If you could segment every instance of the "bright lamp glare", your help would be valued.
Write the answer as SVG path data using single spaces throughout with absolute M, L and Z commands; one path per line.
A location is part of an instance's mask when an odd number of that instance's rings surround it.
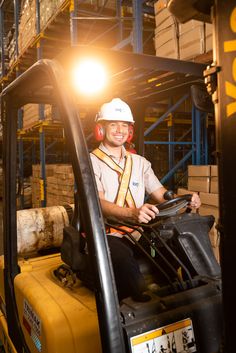
M 107 77 L 106 72 L 104 68 L 100 63 L 90 59 L 86 59 L 88 60 L 83 61 L 73 70 L 72 74 L 72 78 L 73 84 L 76 90 L 88 95 L 96 94 L 100 91 L 102 91 L 105 86 L 107 81 Z

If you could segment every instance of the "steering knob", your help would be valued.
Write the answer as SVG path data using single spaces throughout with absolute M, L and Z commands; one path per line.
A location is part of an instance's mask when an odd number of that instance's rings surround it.
M 163 196 L 164 199 L 167 200 L 172 200 L 174 197 L 174 192 L 171 190 L 169 190 L 165 192 Z

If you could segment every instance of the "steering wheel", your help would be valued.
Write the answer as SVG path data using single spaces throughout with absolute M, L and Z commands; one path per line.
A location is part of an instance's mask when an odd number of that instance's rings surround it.
M 171 199 L 160 204 L 155 205 L 159 210 L 160 211 L 156 216 L 156 218 L 159 217 L 169 216 L 176 215 L 179 210 L 187 206 L 190 202 L 192 198 L 192 194 L 186 194 L 184 195 L 178 196 Z M 151 220 L 149 223 L 152 222 Z
M 159 209 L 159 213 L 156 215 L 155 219 L 150 220 L 148 223 L 145 223 L 135 224 L 135 226 L 143 226 L 144 228 L 152 226 L 156 223 L 158 222 L 157 219 L 158 218 L 164 217 L 168 217 L 176 215 L 178 211 L 187 206 L 190 202 L 192 198 L 192 194 L 184 194 L 186 195 L 181 195 L 168 200 L 162 203 L 154 205 Z M 116 221 L 116 224 L 128 226 L 127 227 L 133 223 L 128 224 L 119 222 Z M 110 225 L 111 227 L 114 222 L 115 221 L 111 219 L 109 220 L 108 218 L 109 227 Z M 191 212 L 191 208 L 187 208 L 186 212 Z
M 172 206 L 173 205 L 181 203 L 179 202 L 186 201 L 188 203 L 190 202 L 192 198 L 192 194 L 184 194 L 186 195 L 181 195 L 173 198 L 162 203 L 155 205 L 159 210 L 163 210 Z

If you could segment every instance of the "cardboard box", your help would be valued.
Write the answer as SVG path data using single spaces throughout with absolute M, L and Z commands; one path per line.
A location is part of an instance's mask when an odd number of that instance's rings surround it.
M 206 53 L 212 50 L 213 48 L 213 35 L 212 24 L 206 23 L 205 23 L 205 51 Z
M 206 205 L 201 205 L 199 209 L 199 214 L 203 216 L 209 215 L 213 215 L 215 217 L 215 221 L 217 222 L 219 217 L 219 208 L 217 207 Z
M 177 45 L 175 40 L 171 40 L 161 46 L 160 48 L 156 47 L 156 56 L 161 57 L 167 57 L 173 59 L 179 59 L 179 53 Z
M 172 16 L 169 12 L 167 16 L 161 16 L 162 12 L 155 16 L 156 24 L 155 35 L 157 35 L 157 34 L 165 29 L 167 29 L 172 26 L 176 26 L 175 27 L 178 32 L 178 27 L 175 19 L 174 16 Z
M 220 254 L 219 247 L 213 247 L 212 249 L 216 259 L 219 264 L 220 262 Z
M 179 23 L 172 14 L 168 11 L 168 0 L 159 0 L 154 3 L 155 18 L 156 28 L 156 37 L 162 31 L 171 27 L 175 27 L 176 35 L 172 36 L 172 41 L 168 39 L 168 46 L 167 42 L 163 43 L 161 47 L 158 42 L 155 37 L 156 45 L 157 56 L 174 57 L 184 60 L 193 60 L 201 55 L 203 55 L 212 51 L 213 44 L 212 35 L 212 24 L 208 24 L 201 21 L 193 20 L 188 21 L 185 23 Z M 171 44 L 178 48 L 178 56 L 173 54 L 173 50 L 170 51 Z
M 218 178 L 219 177 L 211 177 L 210 184 L 210 192 L 212 193 L 217 194 L 219 193 Z
M 217 230 L 216 227 L 216 222 L 215 222 L 209 233 L 209 237 L 211 242 L 212 247 L 219 247 L 220 239 L 220 235 Z
M 218 177 L 218 165 L 211 165 L 211 176 L 214 177 Z
M 155 2 L 154 5 L 154 10 L 155 14 L 156 14 L 161 11 L 161 10 L 166 9 L 167 12 L 170 12 L 167 10 L 168 0 L 159 0 Z
M 202 21 L 194 20 L 190 20 L 184 23 L 179 23 L 179 34 L 182 35 L 190 32 L 194 29 L 204 28 L 204 23 Z
M 169 26 L 170 26 L 175 23 L 178 24 L 177 20 L 175 18 L 166 8 L 162 8 L 155 12 L 155 19 L 156 27 L 156 31 L 158 31 Z
M 177 191 L 177 195 L 181 195 L 192 194 L 194 193 L 194 191 L 190 191 L 190 190 L 183 188 L 178 188 Z
M 193 176 L 188 178 L 188 189 L 192 191 L 199 192 L 204 192 L 209 193 L 210 189 L 210 177 L 206 177 L 202 176 L 202 177 Z
M 184 32 L 180 32 L 179 38 L 180 58 L 182 60 L 188 60 L 193 58 L 199 55 L 204 53 L 205 47 L 204 42 L 205 44 L 204 37 L 204 23 L 202 23 L 202 24 L 192 28 Z
M 166 1 L 158 1 L 155 5 L 155 17 L 156 25 L 154 42 L 156 51 L 156 56 L 172 58 L 179 59 L 179 52 L 178 29 L 178 24 L 174 16 L 170 13 L 166 7 Z
M 202 176 L 209 177 L 211 174 L 211 170 L 210 165 L 188 165 L 188 176 L 191 177 L 204 177 Z
M 174 41 L 176 43 L 177 34 L 175 26 L 174 25 L 163 29 L 160 31 L 155 30 L 155 46 L 156 50 L 169 42 L 173 45 Z M 173 51 L 173 48 L 172 49 Z
M 218 207 L 219 205 L 219 195 L 216 193 L 210 193 L 200 192 L 200 195 L 201 203 L 207 205 Z

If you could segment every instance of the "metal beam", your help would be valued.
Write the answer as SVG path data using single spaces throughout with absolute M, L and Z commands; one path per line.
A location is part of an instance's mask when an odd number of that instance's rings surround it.
M 171 170 L 161 179 L 161 183 L 164 184 L 168 181 L 181 166 L 190 158 L 192 154 L 192 150 L 190 150 L 175 166 L 172 170 Z
M 178 100 L 175 104 L 166 111 L 160 118 L 147 129 L 145 130 L 144 135 L 145 136 L 146 136 L 161 123 L 163 122 L 168 115 L 177 109 L 178 106 L 182 104 L 189 96 L 189 94 L 185 94 L 182 98 Z

